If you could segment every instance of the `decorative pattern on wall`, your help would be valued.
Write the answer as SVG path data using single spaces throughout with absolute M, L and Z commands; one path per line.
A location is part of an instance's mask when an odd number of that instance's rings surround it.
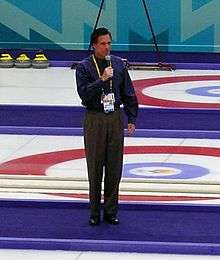
M 67 49 L 82 50 L 88 48 L 89 37 L 95 22 L 101 0 L 4 0 L 0 0 L 0 48 L 61 49 Z M 173 51 L 182 52 L 186 51 L 203 52 L 220 52 L 220 35 L 219 0 L 145 0 L 147 5 L 160 49 L 164 51 Z M 118 50 L 130 50 L 153 51 L 154 47 L 148 23 L 141 0 L 106 0 L 99 25 L 108 27 L 113 32 L 113 49 Z

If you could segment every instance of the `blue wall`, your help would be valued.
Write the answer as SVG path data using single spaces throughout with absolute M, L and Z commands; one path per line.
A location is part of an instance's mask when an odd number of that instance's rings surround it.
M 89 36 L 95 22 L 101 0 L 0 0 L 0 48 L 22 48 L 65 49 L 82 50 L 88 48 Z M 220 0 L 145 0 L 150 13 L 160 49 L 164 51 L 175 51 L 182 52 L 186 51 L 201 52 L 220 52 L 220 23 L 219 14 Z M 113 50 L 153 50 L 153 42 L 142 4 L 142 0 L 106 0 L 104 8 L 99 25 L 108 27 L 112 31 L 114 40 L 113 45 Z

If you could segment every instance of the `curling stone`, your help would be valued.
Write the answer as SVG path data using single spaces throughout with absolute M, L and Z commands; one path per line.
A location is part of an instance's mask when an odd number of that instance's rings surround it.
M 38 54 L 40 53 L 36 54 L 34 59 L 32 61 L 32 66 L 33 68 L 44 69 L 49 67 L 49 62 L 46 56 L 44 55 L 46 54 Z
M 18 68 L 27 68 L 31 67 L 31 63 L 32 63 L 30 58 L 24 53 L 21 54 L 16 58 L 15 63 L 15 67 Z
M 2 53 L 0 56 L 0 68 L 10 68 L 14 66 L 14 60 L 10 54 L 8 53 Z

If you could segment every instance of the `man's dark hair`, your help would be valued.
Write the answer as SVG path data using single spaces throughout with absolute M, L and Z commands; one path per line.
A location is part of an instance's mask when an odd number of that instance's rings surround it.
M 112 36 L 111 33 L 107 28 L 103 27 L 100 28 L 98 28 L 93 31 L 91 35 L 90 44 L 92 45 L 97 42 L 98 37 L 101 36 L 106 35 L 108 34 L 112 40 Z

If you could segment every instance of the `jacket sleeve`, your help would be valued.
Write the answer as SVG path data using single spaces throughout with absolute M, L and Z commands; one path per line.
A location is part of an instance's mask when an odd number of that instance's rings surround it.
M 123 87 L 121 95 L 122 102 L 124 107 L 124 110 L 128 118 L 128 123 L 133 123 L 135 125 L 138 112 L 138 103 L 134 88 L 134 87 L 128 72 L 126 68 L 124 68 L 124 78 Z
M 77 91 L 82 101 L 87 102 L 91 100 L 94 97 L 98 95 L 101 95 L 102 91 L 102 87 L 103 88 L 105 84 L 101 79 L 97 79 L 96 81 L 92 81 L 88 71 L 86 69 L 84 65 L 83 64 L 79 64 L 76 69 L 76 75 Z

